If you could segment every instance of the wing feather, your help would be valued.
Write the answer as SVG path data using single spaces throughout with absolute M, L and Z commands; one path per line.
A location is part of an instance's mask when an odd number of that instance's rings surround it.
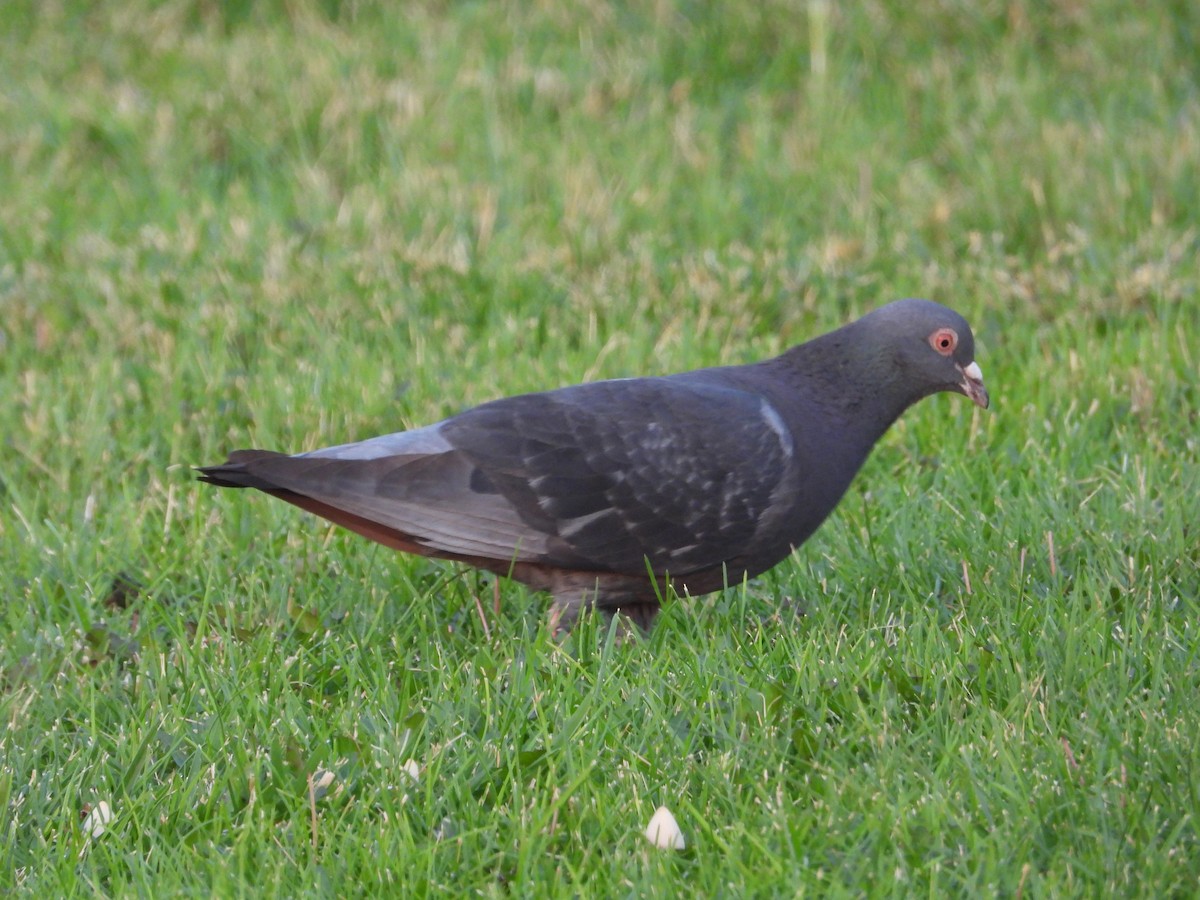
M 779 432 L 779 414 L 759 395 L 726 386 L 678 376 L 603 382 L 495 401 L 443 422 L 442 436 L 487 475 L 528 525 L 561 538 L 546 562 L 556 563 L 555 550 L 592 568 L 632 574 L 644 573 L 647 558 L 653 567 L 680 573 L 713 566 L 745 552 L 787 475 L 791 456 L 791 436 Z

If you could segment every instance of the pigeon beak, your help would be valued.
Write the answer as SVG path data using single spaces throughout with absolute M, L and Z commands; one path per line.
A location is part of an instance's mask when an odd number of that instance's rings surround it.
M 958 386 L 962 393 L 968 397 L 978 406 L 986 409 L 989 405 L 989 395 L 983 383 L 981 370 L 977 363 L 973 361 L 968 365 L 958 367 L 964 378 Z

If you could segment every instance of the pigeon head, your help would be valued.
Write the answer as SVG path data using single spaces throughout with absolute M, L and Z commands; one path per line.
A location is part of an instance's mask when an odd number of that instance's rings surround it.
M 851 326 L 859 332 L 857 345 L 864 354 L 863 368 L 874 375 L 880 388 L 889 383 L 903 385 L 905 406 L 934 393 L 946 391 L 962 393 L 983 409 L 989 405 L 989 397 L 983 383 L 981 369 L 974 360 L 974 336 L 966 320 L 954 311 L 931 301 L 920 299 L 904 299 L 889 304 L 866 315 Z

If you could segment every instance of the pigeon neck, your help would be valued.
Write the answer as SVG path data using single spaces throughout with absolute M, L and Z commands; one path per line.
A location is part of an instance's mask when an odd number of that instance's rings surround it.
M 812 387 L 806 393 L 822 405 L 824 414 L 838 423 L 847 435 L 866 452 L 907 408 L 918 400 L 902 380 L 893 356 L 875 346 L 856 330 L 855 323 L 791 349 L 778 358 L 779 363 L 789 371 L 792 378 Z

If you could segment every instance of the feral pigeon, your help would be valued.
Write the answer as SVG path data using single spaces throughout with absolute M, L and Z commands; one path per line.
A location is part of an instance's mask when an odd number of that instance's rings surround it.
M 969 325 L 959 314 L 928 300 L 910 299 L 890 303 L 835 331 L 754 364 L 708 368 L 667 376 L 606 380 L 490 401 L 433 425 L 294 455 L 261 450 L 234 450 L 224 464 L 199 469 L 201 480 L 220 486 L 256 488 L 398 551 L 460 561 L 551 593 L 554 631 L 569 629 L 586 606 L 624 615 L 648 629 L 668 586 L 681 596 L 705 594 L 756 575 L 777 564 L 811 535 L 837 504 L 877 440 L 907 407 L 937 391 L 959 392 L 985 408 L 988 403 Z

